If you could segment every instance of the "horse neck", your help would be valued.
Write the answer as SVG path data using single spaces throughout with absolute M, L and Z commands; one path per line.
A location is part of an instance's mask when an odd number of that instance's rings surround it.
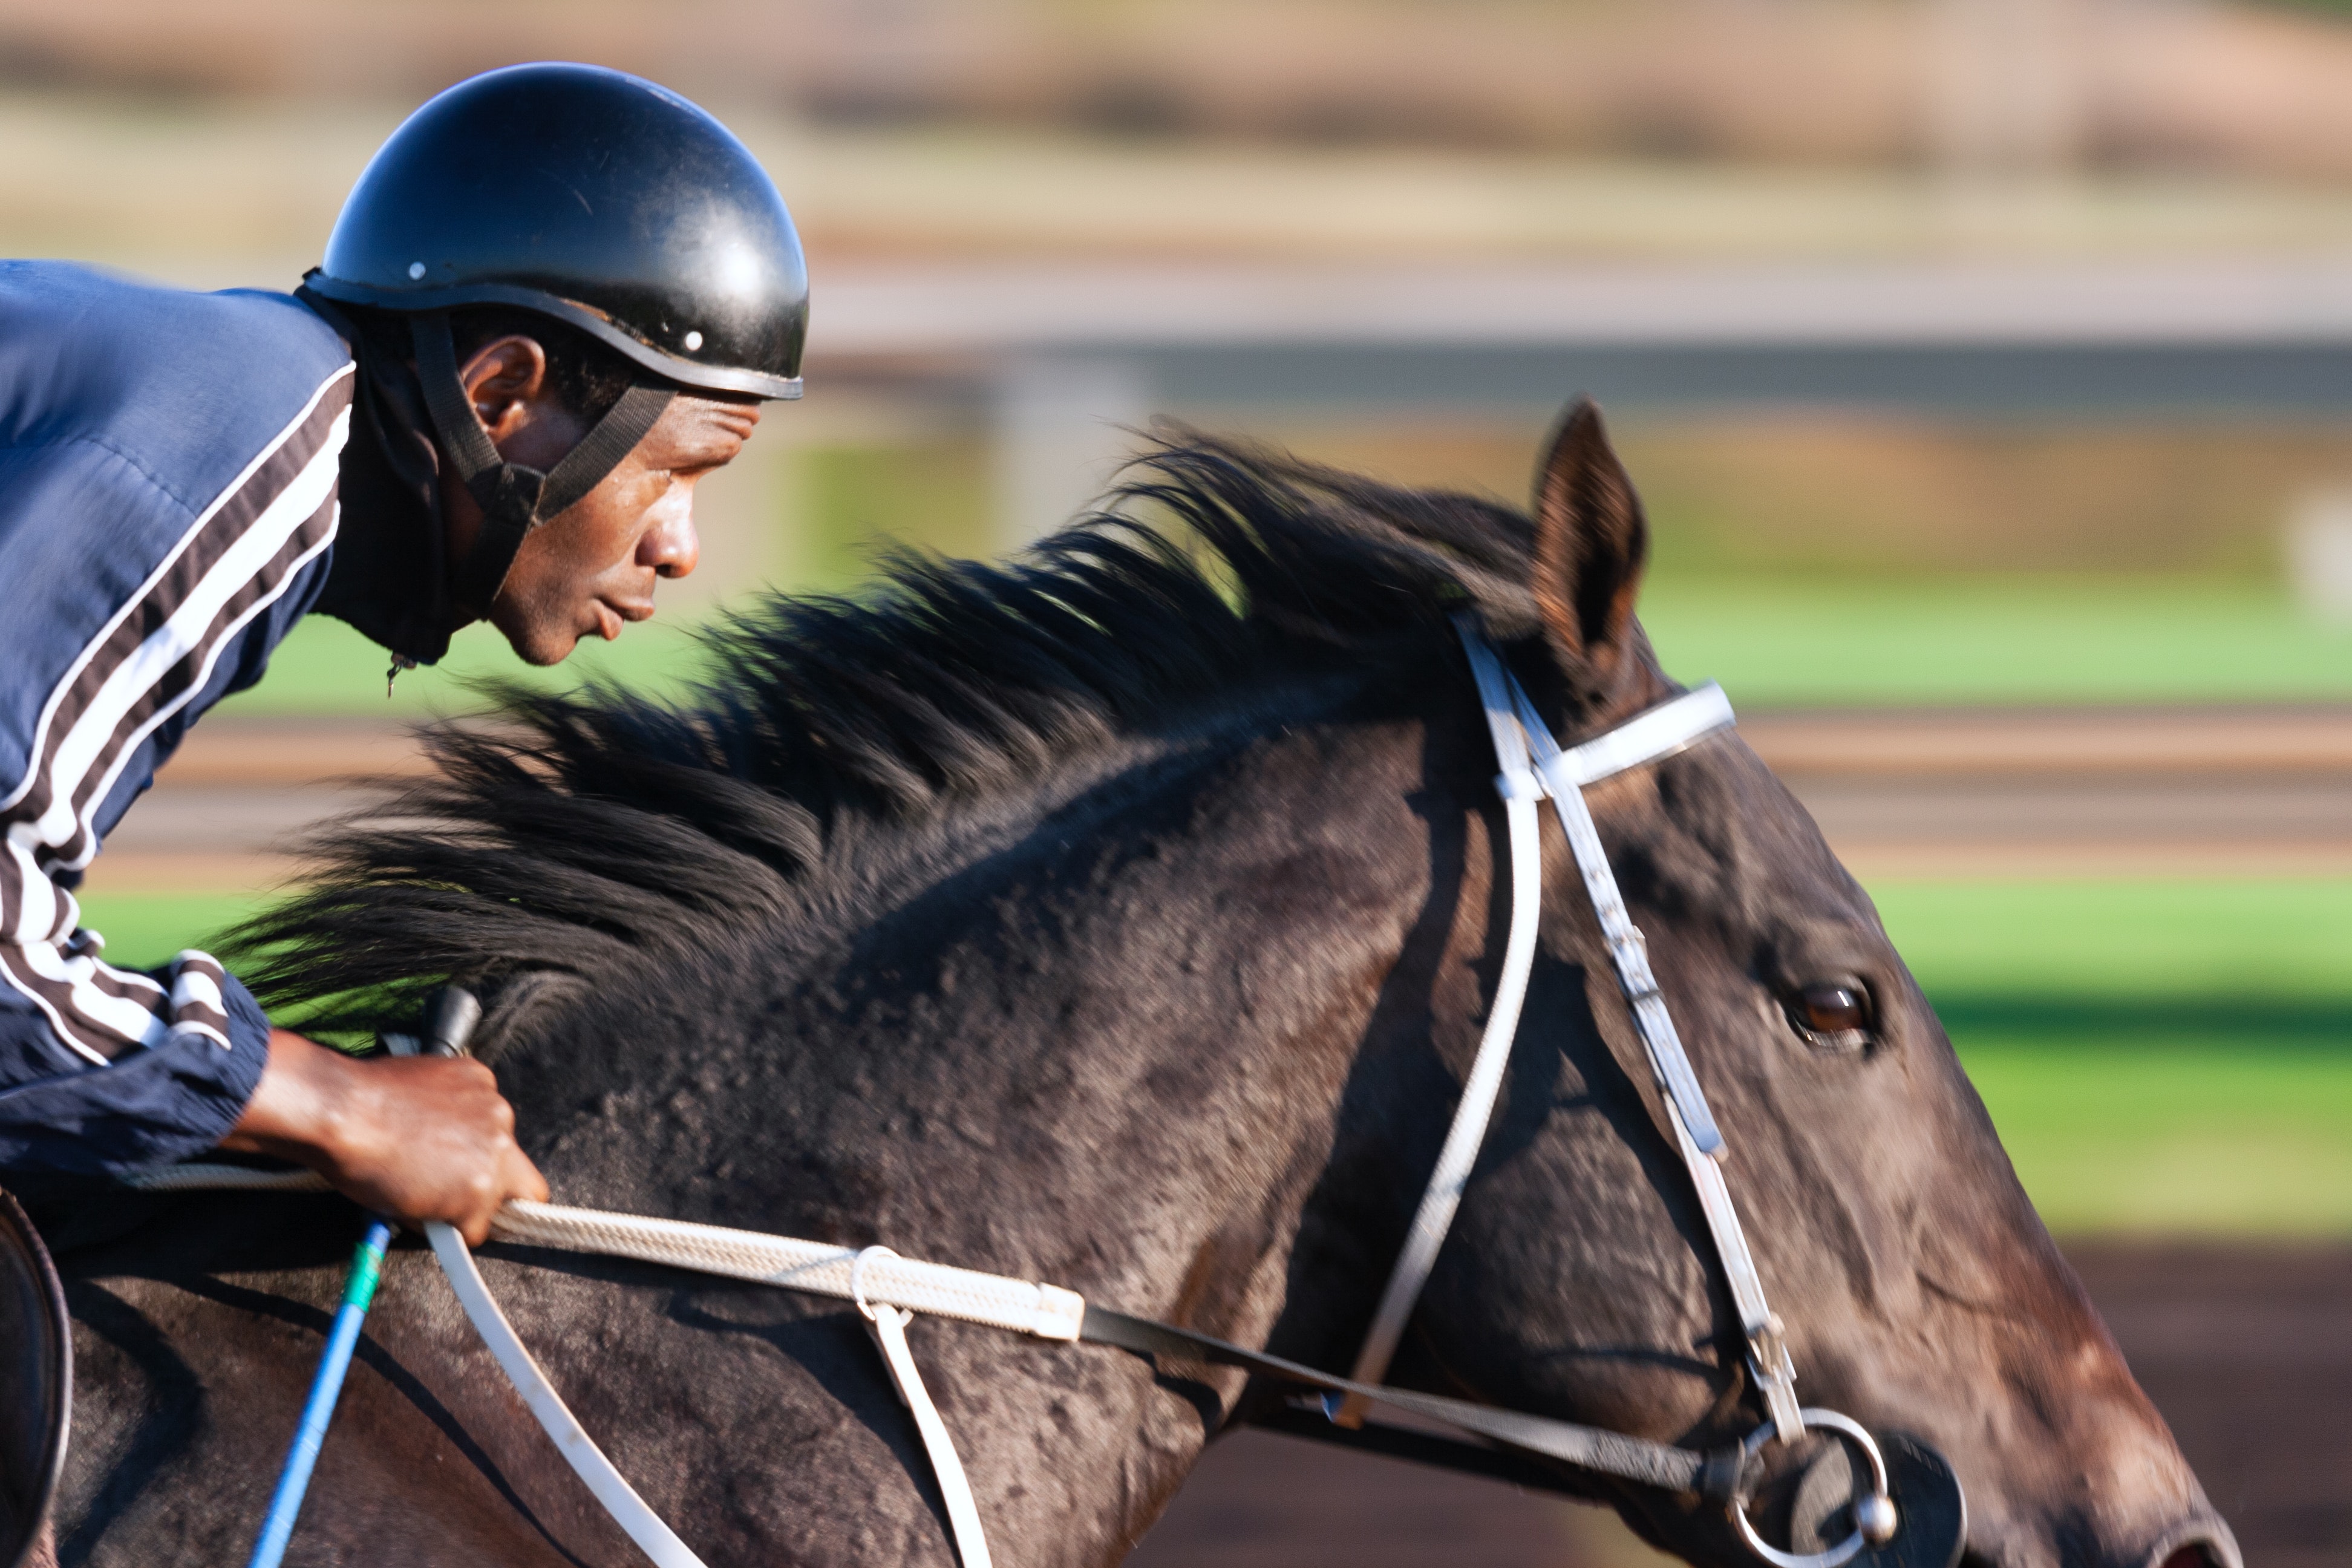
M 1431 896 L 1430 822 L 1454 814 L 1492 763 L 1433 786 L 1427 756 L 1469 746 L 1476 711 L 1441 749 L 1416 717 L 1309 713 L 1101 779 L 979 858 L 949 858 L 927 884 L 832 938 L 758 933 L 629 998 L 604 993 L 500 1063 L 530 1146 L 561 1201 L 776 1231 L 1056 1283 L 1100 1304 L 1259 1342 L 1290 1304 L 1288 1258 L 1308 1195 L 1323 1173 L 1360 1047 Z M 1060 1543 L 1046 1559 L 1074 1564 L 1112 1561 L 1164 1502 L 1241 1386 L 1161 1381 L 1146 1362 L 1089 1348 L 1079 1366 L 1011 1335 L 932 1337 L 924 1363 L 951 1414 L 966 1397 L 995 1413 L 974 1471 L 994 1529 Z M 812 1495 L 865 1497 L 873 1488 L 846 1451 L 827 1450 Z M 667 1440 L 685 1470 L 723 1464 L 725 1456 L 690 1424 Z M 1042 1467 L 1055 1473 L 1059 1505 L 999 1494 Z M 1377 1281 L 1334 1278 L 1312 1287 L 1351 1295 L 1377 1292 Z M 647 1388 L 640 1420 L 659 1426 L 667 1393 Z M 1092 1391 L 1074 1408 L 1066 1380 L 1076 1375 Z M 785 1378 L 774 1399 L 814 1398 Z M 852 1375 L 878 1378 L 861 1346 Z
M 1281 1258 L 1328 1151 L 1344 1086 L 1397 959 L 1432 900 L 1427 731 L 1416 717 L 1331 719 L 1326 714 L 1171 750 L 1060 799 L 979 857 L 941 856 L 942 871 L 831 940 L 772 931 L 626 1002 L 607 994 L 502 1065 L 557 1193 L 570 1201 L 769 1228 L 1058 1281 L 1126 1310 L 1173 1314 L 1216 1332 L 1263 1332 L 1280 1302 Z

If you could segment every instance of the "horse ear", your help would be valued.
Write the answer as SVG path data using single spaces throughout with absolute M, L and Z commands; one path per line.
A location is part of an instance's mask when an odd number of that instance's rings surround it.
M 1533 592 L 1556 655 L 1569 675 L 1604 683 L 1617 672 L 1633 638 L 1634 607 L 1647 552 L 1647 528 L 1639 498 L 1608 439 L 1599 409 L 1589 398 L 1580 397 L 1570 405 L 1558 427 L 1537 480 Z

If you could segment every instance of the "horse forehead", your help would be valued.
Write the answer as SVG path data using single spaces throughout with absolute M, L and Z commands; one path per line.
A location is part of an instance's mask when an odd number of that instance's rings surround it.
M 1764 939 L 1808 927 L 1843 927 L 1874 932 L 1877 925 L 1868 897 L 1830 848 L 1807 810 L 1736 732 L 1725 731 L 1654 766 L 1629 770 L 1587 790 L 1621 885 L 1648 921 L 1705 927 L 1750 939 Z

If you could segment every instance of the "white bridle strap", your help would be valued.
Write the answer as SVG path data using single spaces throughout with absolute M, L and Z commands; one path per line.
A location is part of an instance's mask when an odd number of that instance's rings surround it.
M 1581 790 L 1586 785 L 1674 753 L 1735 721 L 1728 700 L 1712 682 L 1651 710 L 1599 737 L 1564 752 L 1482 631 L 1467 620 L 1456 620 L 1495 745 L 1511 846 L 1512 922 L 1490 1017 L 1443 1149 L 1351 1374 L 1359 1383 L 1381 1383 L 1433 1266 L 1491 1121 L 1533 963 L 1540 907 L 1540 859 L 1532 806 L 1537 789 L 1550 795 L 1586 888 L 1720 1258 L 1746 1334 L 1749 1358 L 1775 1426 L 1789 1438 L 1802 1433 L 1789 1356 L 1768 1305 L 1719 1166 L 1725 1146 L 1648 963 L 1644 940 L 1627 911 Z M 1360 1425 L 1366 1403 L 1351 1397 L 1334 1415 L 1344 1425 Z
M 1736 715 L 1719 684 L 1711 681 L 1638 715 L 1612 731 L 1562 752 L 1557 748 L 1538 718 L 1527 730 L 1536 755 L 1538 772 L 1549 788 L 1589 785 L 1632 768 L 1672 756 L 1717 730 L 1735 726 Z M 1533 716 L 1522 689 L 1512 679 L 1513 704 L 1526 725 Z
M 467 1317 L 520 1396 L 592 1494 L 656 1568 L 705 1568 L 705 1564 L 637 1494 L 577 1421 L 505 1318 L 485 1284 L 463 1238 L 446 1224 L 427 1224 L 427 1237 Z
M 1550 795 L 1582 879 L 1622 990 L 1633 1010 L 1654 1075 L 1701 1152 L 1720 1158 L 1724 1144 L 1648 963 L 1644 938 L 1631 920 L 1580 789 L 1638 763 L 1672 754 L 1733 721 L 1728 702 L 1713 683 L 1668 702 L 1571 752 L 1561 752 L 1519 684 L 1505 672 L 1512 700 L 1535 756 L 1535 771 Z M 1645 753 L 1620 743 L 1620 738 L 1640 729 L 1654 749 Z
M 898 1395 L 915 1420 L 939 1483 L 961 1568 L 992 1568 L 983 1529 L 968 1478 L 943 1421 L 923 1384 L 904 1332 L 915 1314 L 900 1307 L 866 1307 L 873 1333 Z
M 1498 662 L 1473 657 L 1472 664 L 1501 770 L 1496 784 L 1504 799 L 1510 858 L 1511 917 L 1504 958 L 1485 1030 L 1443 1147 L 1351 1373 L 1354 1382 L 1381 1384 L 1453 1220 L 1484 1139 L 1501 1085 L 1532 970 L 1540 921 L 1541 871 L 1537 807 L 1542 794 Z M 1332 1415 L 1342 1426 L 1360 1426 L 1370 1405 L 1361 1395 L 1349 1395 Z
M 1524 690 L 1505 670 L 1513 702 L 1583 880 L 1663 1101 L 1679 1153 L 1689 1172 L 1741 1323 L 1748 1358 L 1771 1420 L 1782 1441 L 1794 1441 L 1804 1430 L 1792 1365 L 1780 1322 L 1771 1312 L 1719 1163 L 1728 1152 L 1649 963 L 1644 939 L 1630 917 L 1581 788 L 1640 762 L 1670 755 L 1735 720 L 1721 689 L 1712 682 L 1645 712 L 1620 728 L 1569 751 L 1559 749 Z M 1497 656 L 1483 645 L 1476 655 L 1499 665 Z

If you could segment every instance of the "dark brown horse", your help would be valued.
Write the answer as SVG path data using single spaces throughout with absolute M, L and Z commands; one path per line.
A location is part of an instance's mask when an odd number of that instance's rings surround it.
M 260 979 L 283 1004 L 338 995 L 346 1022 L 401 1019 L 424 984 L 456 975 L 489 999 L 483 1040 L 560 1200 L 823 1238 L 1017 1275 L 1338 1370 L 1350 1363 L 1448 1121 L 1503 943 L 1496 763 L 1449 615 L 1478 617 L 1563 736 L 1591 735 L 1673 692 L 1633 616 L 1646 538 L 1634 494 L 1587 409 L 1549 455 L 1533 519 L 1465 496 L 1397 490 L 1202 441 L 1160 450 L 1130 500 L 1155 526 L 1095 520 L 1007 566 L 902 561 L 866 600 L 774 600 L 719 639 L 709 686 L 676 709 L 615 697 L 517 700 L 507 729 L 438 738 L 444 773 L 392 816 L 341 834 L 315 891 L 274 921 Z M 1953 1460 L 1971 1504 L 1970 1554 L 1987 1568 L 2235 1568 L 2235 1548 L 2018 1186 L 1975 1093 L 1863 893 L 1757 757 L 1728 733 L 1592 792 L 1602 835 L 1732 1151 L 1728 1172 L 1808 1401 L 1927 1437 Z M 1541 955 L 1498 1117 L 1394 1372 L 1404 1384 L 1702 1447 L 1755 1426 L 1738 1328 L 1558 830 L 1550 826 Z M 946 1563 L 950 1556 L 930 1475 L 858 1321 L 838 1302 L 595 1259 L 493 1248 L 487 1270 L 520 1330 L 623 1469 L 712 1564 Z M 66 1563 L 232 1563 L 250 1544 L 359 1217 L 337 1198 L 54 1195 L 42 1210 L 80 1322 L 78 1421 L 59 1546 Z M 289 1563 L 455 1565 L 634 1562 L 507 1389 L 423 1254 L 394 1255 Z M 912 1332 L 1003 1563 L 1081 1568 L 1115 1563 L 1153 1521 L 1208 1439 L 1262 1396 L 1234 1374 L 929 1320 Z M 1752 1564 L 1712 1510 L 1589 1481 L 1648 1536 L 1698 1563 Z

